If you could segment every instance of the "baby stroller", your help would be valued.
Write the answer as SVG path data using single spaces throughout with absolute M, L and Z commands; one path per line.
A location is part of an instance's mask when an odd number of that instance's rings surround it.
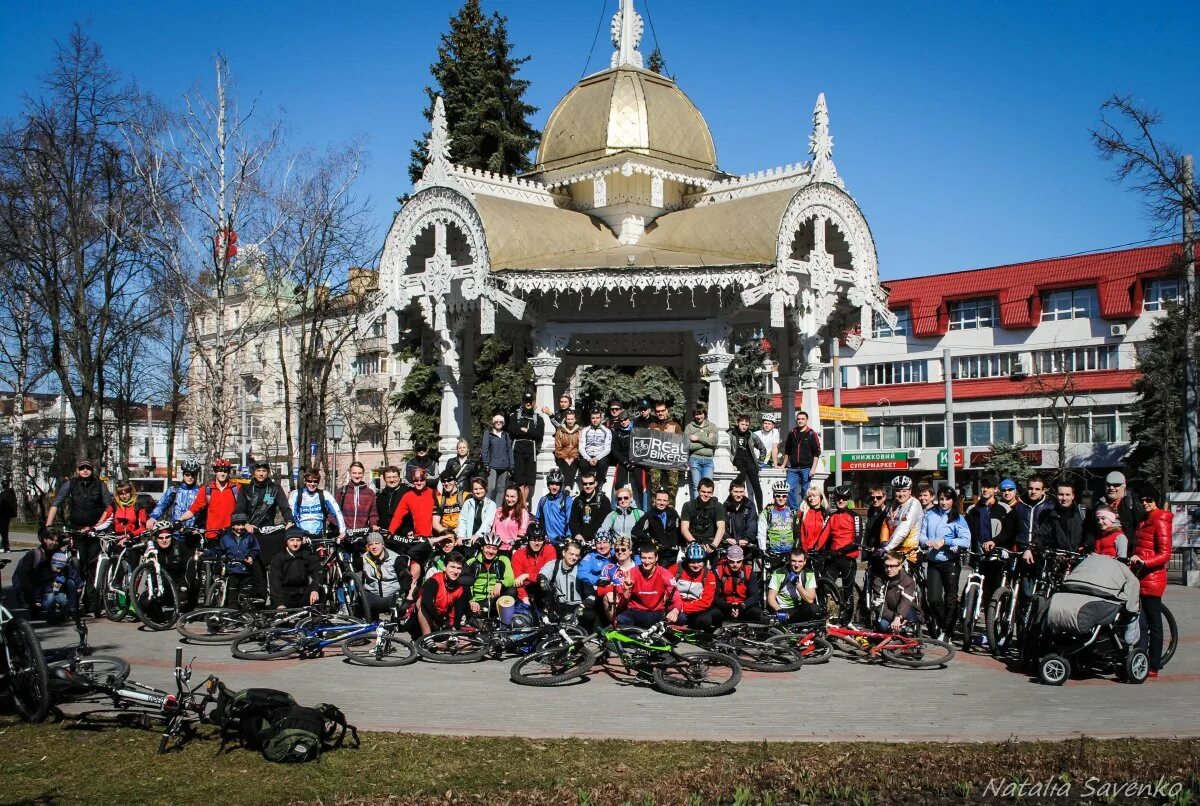
M 1143 683 L 1149 674 L 1149 661 L 1146 651 L 1136 646 L 1139 635 L 1140 588 L 1138 580 L 1122 561 L 1093 553 L 1087 557 L 1066 577 L 1058 590 L 1052 595 L 1041 634 L 1041 644 L 1037 669 L 1040 680 L 1047 685 L 1063 685 L 1074 668 L 1079 672 L 1115 673 L 1120 679 L 1133 683 Z

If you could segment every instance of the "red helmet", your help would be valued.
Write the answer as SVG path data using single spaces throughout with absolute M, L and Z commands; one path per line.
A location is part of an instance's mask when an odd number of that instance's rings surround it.
M 230 460 L 226 458 L 218 458 L 213 460 L 212 467 L 213 471 L 224 471 L 228 472 L 232 470 L 232 464 Z

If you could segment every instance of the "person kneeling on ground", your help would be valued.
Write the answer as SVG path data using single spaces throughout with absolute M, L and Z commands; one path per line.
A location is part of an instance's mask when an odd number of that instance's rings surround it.
M 363 560 L 363 594 L 365 611 L 364 615 L 368 620 L 396 608 L 411 588 L 410 557 L 392 551 L 385 546 L 382 534 L 374 531 L 368 535 Z
M 10 590 L 15 596 L 15 607 L 33 609 L 40 608 L 43 593 L 53 582 L 54 574 L 51 564 L 53 556 L 59 551 L 59 535 L 43 525 L 38 531 L 38 547 L 26 552 L 18 562 L 12 576 Z
M 563 545 L 562 557 L 548 561 L 540 570 L 539 577 L 547 611 L 556 619 L 578 612 L 580 625 L 589 632 L 595 628 L 594 608 L 585 603 L 578 577 L 580 567 L 581 547 L 573 541 L 569 541 Z
M 681 615 L 680 622 L 698 630 L 711 631 L 714 625 L 716 588 L 717 584 L 716 577 L 707 566 L 708 554 L 700 544 L 692 543 L 685 548 L 684 561 L 677 569 L 675 583 L 681 602 Z
M 422 585 L 417 608 L 417 622 L 419 635 L 428 635 L 434 632 L 455 628 L 461 624 L 467 611 L 470 593 L 463 581 L 464 557 L 459 551 L 453 551 L 444 560 L 444 570 L 435 573 Z
M 678 622 L 681 609 L 681 602 L 672 573 L 658 564 L 658 547 L 646 543 L 639 551 L 641 565 L 627 576 L 618 595 L 618 613 L 616 621 L 618 626 L 650 627 L 665 619 L 670 624 Z
M 905 557 L 902 553 L 892 552 L 885 556 L 883 564 L 886 577 L 874 579 L 873 600 L 880 603 L 881 607 L 877 621 L 877 628 L 883 630 L 900 631 L 907 625 L 921 620 L 916 583 L 904 568 Z
M 790 552 L 788 566 L 780 568 L 773 573 L 769 581 L 767 600 L 769 608 L 782 621 L 793 623 L 821 619 L 821 613 L 817 603 L 816 574 L 807 566 L 807 553 L 798 546 Z
M 319 562 L 316 556 L 304 542 L 308 533 L 300 526 L 293 526 L 286 531 L 285 549 L 272 558 L 268 573 L 272 604 L 281 609 L 316 605 L 319 600 Z
M 716 579 L 716 606 L 721 623 L 727 620 L 756 622 L 761 618 L 762 611 L 758 604 L 760 594 L 758 576 L 745 561 L 745 551 L 739 546 L 731 546 L 727 551 L 725 557 L 717 566 L 714 572 Z
M 179 601 L 175 603 L 180 613 L 190 610 L 195 601 L 194 582 L 190 573 L 193 550 L 173 534 L 173 526 L 170 521 L 162 520 L 157 523 L 155 528 L 156 532 L 153 545 L 157 552 L 157 558 L 160 566 L 167 574 L 175 585 L 179 596 Z
M 473 614 L 494 615 L 493 605 L 496 599 L 503 595 L 506 591 L 511 592 L 515 582 L 510 559 L 500 554 L 501 538 L 493 533 L 489 533 L 484 536 L 480 552 L 468 560 L 463 571 L 472 578 L 469 608 Z

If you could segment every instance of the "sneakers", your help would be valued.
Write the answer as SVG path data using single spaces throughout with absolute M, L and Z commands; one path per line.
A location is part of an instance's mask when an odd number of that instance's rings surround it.
M 978 635 L 975 640 L 975 644 L 980 647 L 985 649 L 989 647 L 989 643 L 986 635 Z
M 1157 679 L 1159 676 L 1159 672 L 1155 670 L 1151 670 L 1148 674 L 1147 679 Z
M 937 634 L 937 641 L 944 642 L 946 641 L 946 634 L 943 630 Z

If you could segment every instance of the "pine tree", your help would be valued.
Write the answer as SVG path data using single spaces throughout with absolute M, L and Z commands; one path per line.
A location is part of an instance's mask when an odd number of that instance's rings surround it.
M 997 480 L 1012 479 L 1021 485 L 1034 473 L 1033 468 L 1023 452 L 1027 446 L 1023 442 L 1013 443 L 1000 441 L 993 443 L 990 447 L 991 454 L 984 469 Z
M 1134 446 L 1126 457 L 1126 464 L 1139 475 L 1154 482 L 1162 490 L 1177 489 L 1182 473 L 1180 450 L 1182 442 L 1183 389 L 1181 368 L 1184 364 L 1185 321 L 1181 304 L 1171 302 L 1166 305 L 1166 314 L 1155 323 L 1152 334 L 1139 351 L 1138 368 L 1144 375 L 1134 385 L 1136 397 L 1132 407 L 1129 434 Z
M 479 0 L 467 0 L 449 22 L 450 31 L 442 35 L 437 61 L 429 67 L 436 85 L 425 88 L 430 102 L 424 114 L 427 120 L 432 118 L 433 98 L 440 93 L 445 106 L 454 162 L 464 166 L 507 174 L 523 172 L 531 167 L 530 154 L 540 135 L 528 120 L 537 109 L 522 100 L 530 82 L 517 78 L 518 70 L 530 57 L 513 57 L 505 18 L 496 13 L 489 18 L 485 16 Z M 425 149 L 427 135 L 416 142 L 411 154 L 410 177 L 414 182 L 419 178 L 426 160 Z
M 414 443 L 422 441 L 430 445 L 435 445 L 438 438 L 440 422 L 441 384 L 433 365 L 417 361 L 406 377 L 401 387 L 392 398 L 392 404 L 405 413 L 410 437 Z M 414 351 L 400 354 L 400 360 L 411 360 L 415 355 Z
M 770 357 L 763 345 L 762 332 L 748 329 L 734 334 L 735 358 L 726 373 L 726 383 L 730 422 L 735 423 L 738 416 L 744 414 L 750 417 L 752 423 L 757 423 L 761 413 L 769 407 L 769 397 L 765 390 L 762 372 L 763 362 Z
M 649 54 L 646 65 L 647 69 L 660 75 L 664 74 L 665 68 L 665 61 L 660 48 L 656 46 L 653 51 Z
M 521 402 L 523 393 L 532 387 L 533 374 L 531 363 L 517 361 L 512 344 L 499 336 L 488 336 L 481 346 L 474 365 L 477 380 L 470 392 L 473 433 L 477 440 L 489 430 L 491 417 L 497 413 L 503 413 L 506 417 L 517 408 Z
M 594 406 L 604 408 L 610 399 L 615 399 L 626 405 L 631 405 L 643 398 L 666 403 L 677 420 L 683 417 L 684 394 L 680 382 L 668 368 L 655 365 L 639 367 L 617 367 L 597 366 L 589 368 L 581 374 L 577 407 L 583 412 Z M 636 417 L 638 412 L 630 411 Z

